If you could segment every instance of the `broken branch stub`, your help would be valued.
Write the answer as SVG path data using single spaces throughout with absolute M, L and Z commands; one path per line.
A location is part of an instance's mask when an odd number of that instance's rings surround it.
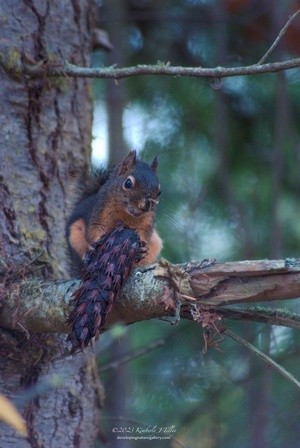
M 283 300 L 300 297 L 300 259 L 287 259 L 285 260 L 260 260 L 218 263 L 213 260 L 204 260 L 200 262 L 192 262 L 180 265 L 173 265 L 163 260 L 155 270 L 154 275 L 168 280 L 170 287 L 181 294 L 183 302 L 186 298 L 195 299 L 200 305 L 217 306 L 238 303 L 277 300 Z

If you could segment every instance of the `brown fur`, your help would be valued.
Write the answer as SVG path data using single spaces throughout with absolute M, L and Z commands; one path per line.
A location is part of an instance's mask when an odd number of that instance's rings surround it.
M 155 205 L 158 201 L 154 191 L 148 191 L 154 196 L 150 200 L 153 204 L 154 208 L 135 217 L 130 214 L 124 204 L 124 191 L 114 183 L 117 178 L 120 186 L 128 176 L 132 175 L 137 164 L 135 152 L 131 152 L 118 167 L 117 175 L 115 174 L 111 182 L 110 178 L 102 185 L 100 185 L 101 201 L 101 205 L 96 205 L 91 216 L 88 220 L 81 217 L 71 222 L 68 229 L 68 240 L 71 247 L 81 258 L 91 245 L 106 233 L 112 230 L 121 221 L 126 225 L 132 228 L 138 233 L 140 237 L 147 245 L 147 254 L 137 265 L 141 266 L 155 262 L 162 248 L 162 241 L 154 228 L 155 210 Z M 136 189 L 132 188 L 132 191 L 126 192 L 125 198 L 130 205 L 134 206 L 138 209 L 142 209 L 145 204 L 145 186 L 142 182 Z M 150 167 L 151 171 L 147 175 L 149 179 L 154 180 L 157 164 L 157 160 L 155 159 Z
M 139 235 L 142 241 L 146 242 L 148 251 L 146 256 L 138 263 L 139 266 L 153 263 L 157 258 L 162 248 L 162 241 L 158 234 L 153 227 L 154 217 L 154 212 L 148 212 L 137 218 L 131 216 L 122 210 L 118 210 L 117 205 L 113 199 L 105 205 L 105 207 L 100 214 L 97 221 L 92 224 L 87 235 L 87 239 L 86 244 L 88 245 L 99 239 L 104 234 L 111 230 L 116 226 L 117 222 L 121 221 L 126 225 L 132 228 L 134 228 Z

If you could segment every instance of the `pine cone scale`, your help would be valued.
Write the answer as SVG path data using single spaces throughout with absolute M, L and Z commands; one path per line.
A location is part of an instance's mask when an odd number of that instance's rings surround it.
M 73 294 L 75 306 L 68 319 L 68 323 L 72 324 L 72 331 L 69 337 L 73 344 L 73 349 L 86 347 L 94 336 L 98 338 L 108 315 L 119 292 L 124 283 L 127 279 L 136 262 L 141 260 L 146 252 L 145 247 L 145 243 L 141 241 L 139 236 L 133 229 L 121 224 L 114 229 L 101 237 L 84 256 L 85 267 L 82 273 L 82 282 L 78 290 Z

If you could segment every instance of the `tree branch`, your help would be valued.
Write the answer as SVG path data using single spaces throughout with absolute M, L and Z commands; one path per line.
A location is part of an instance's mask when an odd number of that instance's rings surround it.
M 225 68 L 220 66 L 213 68 L 192 67 L 172 66 L 168 63 L 159 62 L 155 65 L 139 65 L 131 67 L 115 68 L 114 66 L 102 68 L 95 68 L 81 67 L 62 61 L 54 63 L 50 62 L 34 65 L 25 64 L 22 69 L 22 73 L 34 78 L 46 77 L 58 77 L 62 76 L 67 77 L 95 78 L 112 79 L 116 80 L 129 77 L 157 75 L 158 76 L 173 76 L 177 77 L 182 76 L 190 77 L 215 78 L 220 78 L 237 76 L 254 75 L 279 72 L 286 70 L 300 67 L 300 58 L 296 58 L 290 60 L 264 64 L 257 64 L 246 66 Z M 20 75 L 20 67 L 18 66 L 16 70 Z
M 260 65 L 264 63 L 277 46 L 287 30 L 292 21 L 296 18 L 300 11 L 300 9 L 299 9 L 291 16 L 290 16 L 288 20 L 284 26 L 280 31 L 276 38 L 270 47 L 267 51 L 257 63 L 256 65 Z
M 300 11 L 298 9 L 287 21 L 268 50 L 260 59 L 257 63 L 248 66 L 234 67 L 219 67 L 211 68 L 193 67 L 171 66 L 169 62 L 163 62 L 159 61 L 154 65 L 146 65 L 144 64 L 131 67 L 116 68 L 115 66 L 100 68 L 92 68 L 73 65 L 67 61 L 58 59 L 49 61 L 45 60 L 38 61 L 35 65 L 33 61 L 15 51 L 12 58 L 12 50 L 9 45 L 3 48 L 0 55 L 0 63 L 6 71 L 19 78 L 23 75 L 29 76 L 33 78 L 50 77 L 70 77 L 93 78 L 113 79 L 115 80 L 137 76 L 148 76 L 152 75 L 163 76 L 175 76 L 200 77 L 216 79 L 227 77 L 253 75 L 278 72 L 286 70 L 300 67 L 300 58 L 266 64 L 265 61 L 273 51 L 283 36 L 293 20 L 296 18 Z
M 215 310 L 219 314 L 226 319 L 239 320 L 244 321 L 242 320 L 264 323 L 271 325 L 284 326 L 291 328 L 300 329 L 300 315 L 290 312 L 286 309 L 270 308 L 260 306 L 247 308 L 235 308 L 225 306 L 227 307 L 216 307 Z
M 288 259 L 278 260 L 245 261 L 210 264 L 206 262 L 197 262 L 173 265 L 164 261 L 154 266 L 135 271 L 122 290 L 107 321 L 106 328 L 119 321 L 128 324 L 149 319 L 176 315 L 179 310 L 182 317 L 191 319 L 191 303 L 206 310 L 214 311 L 225 318 L 247 320 L 296 328 L 300 328 L 300 316 L 283 311 L 262 308 L 242 309 L 229 307 L 225 305 L 262 301 L 285 300 L 300 297 L 300 259 Z M 0 316 L 0 325 L 7 328 L 31 332 L 49 332 L 68 333 L 71 329 L 65 322 L 73 306 L 72 295 L 81 283 L 77 280 L 43 283 L 36 280 L 26 280 L 17 285 L 15 283 L 7 290 Z
M 228 337 L 234 340 L 240 344 L 244 346 L 253 353 L 282 375 L 291 382 L 296 385 L 299 390 L 300 388 L 300 383 L 293 375 L 271 358 L 260 350 L 254 346 L 244 339 L 227 329 L 223 333 Z

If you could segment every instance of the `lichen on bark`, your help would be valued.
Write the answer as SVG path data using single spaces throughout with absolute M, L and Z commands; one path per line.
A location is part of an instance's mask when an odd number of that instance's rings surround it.
M 30 433 L 30 439 L 22 441 L 7 427 L 1 426 L 1 446 L 29 447 L 46 446 L 50 439 L 56 442 L 56 446 L 74 446 L 75 438 L 78 446 L 92 446 L 98 432 L 97 382 L 85 366 L 84 357 L 58 359 L 62 353 L 65 336 L 29 333 L 19 317 L 22 306 L 26 308 L 25 314 L 32 316 L 31 324 L 41 330 L 41 320 L 34 318 L 34 309 L 44 310 L 43 289 L 45 282 L 66 278 L 68 261 L 65 244 L 65 226 L 69 172 L 88 170 L 91 147 L 92 103 L 90 81 L 63 77 L 51 80 L 45 75 L 35 80 L 20 73 L 22 63 L 35 63 L 41 66 L 47 62 L 54 64 L 63 57 L 79 65 L 89 66 L 92 18 L 90 12 L 91 2 L 84 0 L 59 2 L 26 0 L 13 0 L 0 3 L 0 120 L 1 162 L 0 185 L 0 299 L 5 297 L 6 305 L 10 310 L 13 327 L 19 331 L 2 329 L 0 333 L 1 349 L 0 386 L 2 391 L 13 400 L 24 390 L 40 380 L 47 371 L 54 369 L 61 363 L 72 372 L 72 378 L 57 389 L 49 388 L 44 396 L 20 405 L 28 422 Z M 57 297 L 53 297 L 50 315 L 48 310 L 47 320 L 49 330 L 55 327 Z M 75 414 L 71 412 L 70 386 L 79 398 Z M 59 316 L 64 318 L 62 309 Z M 29 294 L 30 300 L 24 302 Z

